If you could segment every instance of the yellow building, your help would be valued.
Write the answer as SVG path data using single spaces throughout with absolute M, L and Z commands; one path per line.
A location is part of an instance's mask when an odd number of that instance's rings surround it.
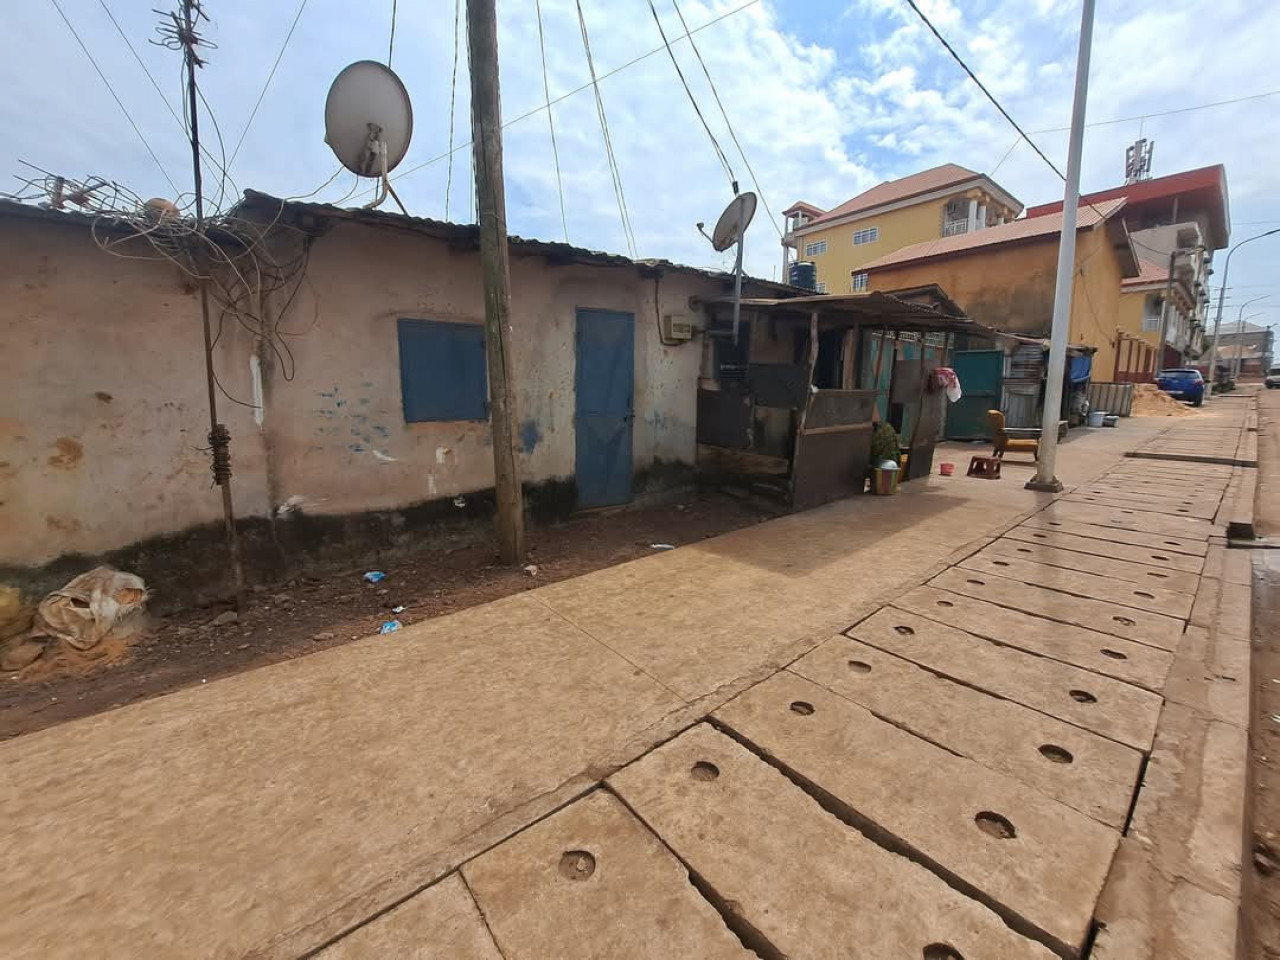
M 1050 335 L 1062 214 L 1058 213 L 994 226 L 982 231 L 914 244 L 863 264 L 870 289 L 886 290 L 935 284 L 943 288 L 967 315 L 985 326 L 1015 334 L 1045 338 Z M 1099 379 L 1110 379 L 1117 361 L 1122 281 L 1140 276 L 1139 265 L 1119 213 L 1126 201 L 1119 199 L 1079 208 L 1069 342 L 1097 348 L 1093 363 Z
M 1167 341 L 1170 332 L 1188 324 L 1196 307 L 1196 299 L 1181 264 L 1176 264 L 1172 283 L 1167 267 L 1139 257 L 1139 275 L 1122 280 L 1118 311 L 1119 338 L 1114 372 L 1108 374 L 1117 382 L 1150 382 L 1161 368 L 1182 362 L 1180 357 L 1171 362 L 1159 350 L 1162 327 Z
M 1021 203 L 986 176 L 953 164 L 947 164 L 878 185 L 827 212 L 800 200 L 784 212 L 788 228 L 783 240 L 783 280 L 788 279 L 793 262 L 814 264 L 817 291 L 838 294 L 869 289 L 863 265 L 914 243 L 976 233 L 1014 219 L 1022 210 Z

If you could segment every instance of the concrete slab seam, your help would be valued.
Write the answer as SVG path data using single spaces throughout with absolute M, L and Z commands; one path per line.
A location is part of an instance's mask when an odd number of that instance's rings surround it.
M 1045 946 L 1066 960 L 1074 960 L 1082 956 L 1050 934 L 1003 905 L 986 893 L 878 824 L 762 748 L 718 717 L 710 716 L 706 722 L 741 745 L 780 773 L 805 793 L 826 812 L 846 826 L 857 831 L 873 843 L 928 870 L 957 892 L 983 905 L 997 916 L 1013 931 Z

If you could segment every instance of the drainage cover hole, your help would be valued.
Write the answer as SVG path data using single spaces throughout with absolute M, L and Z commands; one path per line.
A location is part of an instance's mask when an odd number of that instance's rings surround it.
M 948 608 L 953 607 L 954 603 L 950 601 L 946 600 L 938 600 L 937 605 L 941 607 Z
M 1176 541 L 1169 540 L 1163 542 L 1167 545 L 1171 545 L 1176 546 L 1180 544 Z
M 985 581 L 978 579 L 972 578 L 966 580 L 967 583 L 977 585 L 985 585 Z
M 691 767 L 690 774 L 693 779 L 701 781 L 711 781 L 717 779 L 720 773 L 718 767 L 712 763 L 705 761 L 699 761 Z
M 1047 538 L 1047 534 L 1037 533 L 1033 535 L 1036 538 L 1043 539 Z
M 948 944 L 940 943 L 934 943 L 926 946 L 922 951 L 923 960 L 965 960 L 964 956 L 957 950 Z
M 1161 573 L 1149 572 L 1148 576 L 1159 579 L 1167 579 L 1169 575 Z
M 1069 694 L 1073 700 L 1082 703 L 1097 703 L 1097 697 L 1087 691 L 1081 690 L 1070 690 Z
M 1142 591 L 1134 591 L 1134 595 L 1140 597 L 1147 599 L 1155 600 L 1155 595 Z
M 1136 622 L 1130 618 L 1121 616 L 1113 616 L 1113 621 L 1125 626 L 1134 626 Z
M 993 565 L 1002 567 L 1006 567 L 1010 566 L 1010 562 L 999 560 L 993 560 Z
M 1074 757 L 1069 751 L 1060 746 L 1052 744 L 1045 744 L 1039 747 L 1039 751 L 1044 757 L 1052 762 L 1062 764 L 1069 764 L 1073 762 Z
M 1008 819 L 997 813 L 984 811 L 976 815 L 975 822 L 982 831 L 993 837 L 1000 839 L 1011 839 L 1016 837 L 1016 830 L 1014 826 Z
M 865 662 L 856 660 L 849 660 L 848 665 L 854 672 L 863 674 L 871 672 L 871 666 Z M 793 709 L 796 707 L 793 703 Z
M 1163 561 L 1167 561 L 1170 559 L 1167 555 L 1153 554 L 1152 559 Z
M 897 625 L 894 629 L 898 634 L 905 635 L 914 635 L 914 629 L 906 625 Z
M 1026 553 L 1030 553 L 1031 552 L 1030 548 L 1023 548 L 1019 547 L 1021 548 L 1017 548 L 1018 552 Z
M 579 850 L 573 850 L 563 854 L 559 864 L 559 872 L 568 879 L 576 881 L 586 880 L 593 874 L 596 866 L 596 860 L 591 853 Z
M 816 711 L 813 705 L 804 701 L 795 701 L 790 704 L 791 711 L 802 716 L 810 716 Z
M 1121 652 L 1106 648 L 1102 648 L 1101 652 L 1103 655 L 1116 660 L 1126 660 L 1128 659 L 1127 655 Z

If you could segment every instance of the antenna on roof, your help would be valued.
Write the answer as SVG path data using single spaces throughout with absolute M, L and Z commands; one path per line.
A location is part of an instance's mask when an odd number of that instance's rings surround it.
M 744 193 L 738 193 L 722 212 L 711 235 L 707 235 L 701 222 L 697 224 L 698 231 L 710 241 L 716 252 L 722 252 L 736 244 L 734 295 L 733 306 L 733 343 L 737 344 L 740 312 L 743 251 L 743 237 L 755 213 L 757 206 L 757 195 L 749 191 Z
M 408 93 L 396 74 L 381 63 L 365 60 L 350 64 L 339 73 L 330 88 L 325 105 L 326 142 L 343 165 L 359 176 L 380 178 L 379 193 L 366 209 L 378 207 L 389 193 L 407 216 L 407 211 L 391 186 L 387 175 L 404 159 L 411 139 L 413 124 L 412 107 Z

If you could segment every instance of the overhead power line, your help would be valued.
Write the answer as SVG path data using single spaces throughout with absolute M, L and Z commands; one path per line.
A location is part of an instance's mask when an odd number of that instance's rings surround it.
M 1148 113 L 1126 117 L 1085 123 L 1085 127 L 1094 127 L 1114 125 L 1163 117 L 1241 103 L 1280 95 L 1280 90 L 1271 91 L 1186 107 Z M 1032 133 L 1049 133 L 1067 131 L 1068 127 L 1038 129 Z
M 55 8 L 122 112 L 153 161 L 173 190 L 176 197 L 183 193 L 177 186 L 134 120 L 75 28 L 57 0 L 50 0 Z
M 308 0 L 301 0 L 294 18 L 256 102 L 233 150 L 228 166 L 233 165 L 250 128 L 255 118 L 267 91 L 270 86 L 303 12 L 307 6 Z
M 550 106 L 550 98 L 541 0 L 535 0 L 543 82 L 555 171 L 563 233 L 565 242 L 569 244 L 569 237 L 562 179 L 554 123 L 553 112 Z
M 649 9 L 658 28 L 662 41 L 684 90 L 697 116 L 709 138 L 716 154 L 736 194 L 737 190 L 737 179 L 722 149 L 704 116 L 676 58 L 656 10 L 653 0 L 648 0 Z
M 1059 177 L 1065 180 L 1065 176 L 1051 160 L 1040 149 L 982 82 L 964 60 L 936 28 L 914 0 L 906 0 L 907 3 L 953 58 L 973 81 L 990 102 L 1041 158 Z
M 392 4 L 390 34 L 387 64 L 389 70 L 391 67 L 395 36 L 398 4 L 397 0 L 392 0 Z
M 658 46 L 606 72 L 599 74 L 594 81 L 579 86 L 557 97 L 548 104 L 541 104 L 503 123 L 501 128 L 505 129 L 528 118 L 581 92 L 597 86 L 599 82 L 609 78 L 655 55 L 664 52 L 666 46 Z M 747 0 L 741 4 L 689 31 L 689 35 L 698 33 L 761 2 L 761 0 Z M 451 153 L 470 146 L 469 142 L 452 147 L 448 151 L 400 172 L 390 179 L 395 180 L 409 175 L 447 158 Z
M 455 0 L 455 11 L 453 37 L 454 41 L 452 74 L 451 75 L 448 141 L 449 147 L 447 154 L 449 160 L 446 183 L 445 212 L 445 221 L 449 220 L 455 128 L 456 85 L 459 56 L 459 43 L 461 0 Z
M 760 201 L 780 238 L 783 233 L 767 200 L 757 177 L 731 123 L 717 89 L 680 8 L 677 0 L 672 0 L 674 8 L 684 30 L 684 37 L 688 39 L 696 58 L 701 66 L 725 125 L 760 197 Z
M 586 59 L 591 77 L 602 135 L 624 234 L 630 255 L 634 259 L 637 255 L 636 246 L 628 211 L 620 173 L 612 143 L 605 109 L 590 47 L 588 32 L 580 0 L 574 0 L 577 12 Z

